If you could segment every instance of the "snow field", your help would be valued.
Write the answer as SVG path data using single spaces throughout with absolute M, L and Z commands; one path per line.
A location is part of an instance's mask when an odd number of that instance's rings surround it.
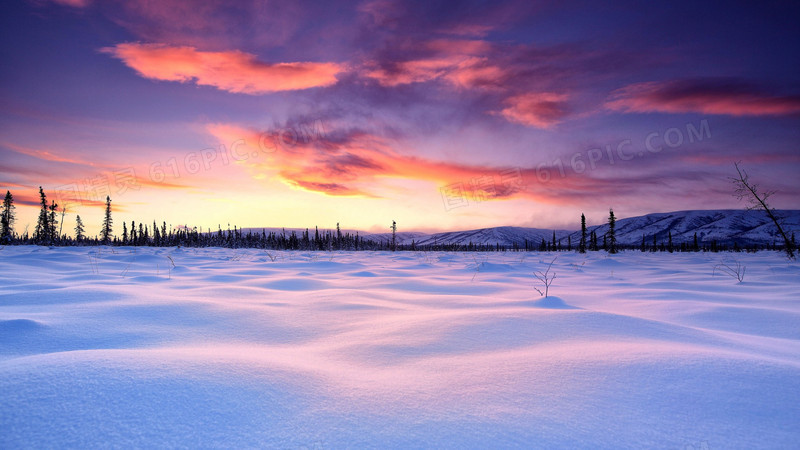
M 562 253 L 267 252 L 253 249 L 3 247 L 0 259 L 0 448 L 82 447 L 388 447 L 665 448 L 796 448 L 800 433 L 800 266 L 775 253 L 738 254 Z M 554 257 L 555 281 L 546 300 L 534 290 L 534 270 L 543 270 Z M 743 284 L 713 268 L 734 258 L 748 268 Z

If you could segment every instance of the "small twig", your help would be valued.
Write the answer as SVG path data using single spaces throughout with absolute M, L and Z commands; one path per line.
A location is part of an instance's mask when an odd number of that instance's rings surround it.
M 473 259 L 476 265 L 475 272 L 472 277 L 471 282 L 474 282 L 475 277 L 476 277 L 480 270 L 482 266 L 486 261 L 485 257 L 482 261 L 478 262 L 477 256 L 473 255 Z
M 732 263 L 723 262 L 716 265 L 711 275 L 714 276 L 718 270 L 723 273 L 737 279 L 739 283 L 742 283 L 744 279 L 746 270 L 746 266 L 742 265 L 739 261 L 733 260 Z
M 550 271 L 553 264 L 557 258 L 556 256 L 548 265 L 546 270 L 544 272 L 540 271 L 537 271 L 533 274 L 536 279 L 543 283 L 544 287 L 544 291 L 535 286 L 534 288 L 541 296 L 548 297 L 549 293 L 549 288 L 552 284 L 556 276 L 555 272 L 550 276 Z
M 176 267 L 176 266 L 172 257 L 170 256 L 172 255 L 165 255 L 167 259 L 171 262 L 171 266 L 172 267 L 168 266 L 168 277 L 171 281 L 171 272 L 172 268 Z

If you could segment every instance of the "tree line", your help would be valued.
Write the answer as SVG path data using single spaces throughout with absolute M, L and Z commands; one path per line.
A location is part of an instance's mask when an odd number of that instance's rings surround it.
M 240 228 L 201 231 L 186 226 L 168 227 L 166 223 L 123 222 L 121 236 L 114 235 L 111 197 L 106 198 L 105 212 L 99 236 L 87 236 L 82 218 L 77 214 L 74 235 L 63 234 L 64 207 L 60 211 L 55 201 L 48 202 L 44 190 L 39 187 L 40 211 L 34 233 L 19 235 L 14 232 L 16 219 L 13 195 L 7 190 L 0 212 L 0 243 L 67 246 L 80 245 L 220 247 L 237 248 L 257 248 L 283 250 L 383 250 L 484 251 L 576 251 L 583 254 L 589 251 L 603 251 L 613 254 L 623 250 L 638 250 L 646 252 L 752 251 L 766 249 L 779 250 L 778 244 L 741 246 L 737 243 L 700 242 L 696 233 L 692 242 L 673 243 L 671 230 L 659 241 L 657 235 L 643 236 L 640 245 L 620 245 L 616 238 L 616 219 L 613 209 L 609 209 L 608 230 L 599 237 L 596 228 L 591 231 L 587 229 L 585 215 L 581 214 L 579 235 L 573 247 L 572 234 L 558 240 L 554 230 L 551 240 L 542 239 L 538 242 L 526 240 L 508 245 L 477 243 L 458 244 L 454 243 L 438 243 L 421 245 L 412 240 L 410 244 L 397 243 L 397 224 L 392 220 L 391 239 L 365 238 L 358 233 L 342 232 L 337 222 L 335 230 L 306 229 L 299 233 L 295 231 L 246 232 Z M 794 244 L 795 237 L 792 232 L 790 243 Z

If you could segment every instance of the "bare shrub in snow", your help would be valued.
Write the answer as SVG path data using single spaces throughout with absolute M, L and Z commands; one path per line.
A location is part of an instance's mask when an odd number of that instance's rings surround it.
M 551 268 L 557 257 L 548 264 L 547 268 L 544 272 L 540 271 L 534 271 L 534 277 L 542 283 L 544 288 L 544 291 L 535 286 L 534 288 L 541 296 L 548 297 L 549 293 L 549 288 L 553 282 L 556 277 L 556 273 L 554 271 L 551 275 L 550 272 Z
M 470 282 L 474 282 L 474 280 L 477 275 L 480 271 L 481 267 L 488 261 L 488 257 L 484 255 L 481 255 L 480 258 L 476 255 L 473 255 L 473 260 L 475 263 L 475 272 Z
M 731 261 L 724 261 L 716 265 L 712 274 L 713 277 L 718 271 L 725 274 L 737 279 L 739 283 L 743 282 L 746 270 L 746 266 L 745 266 L 735 259 Z

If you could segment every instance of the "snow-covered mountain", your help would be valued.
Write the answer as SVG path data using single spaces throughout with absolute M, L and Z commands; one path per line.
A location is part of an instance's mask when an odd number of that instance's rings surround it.
M 657 242 L 666 242 L 671 231 L 674 244 L 693 241 L 695 232 L 700 242 L 707 242 L 750 244 L 764 245 L 782 241 L 775 226 L 764 211 L 752 210 L 692 210 L 666 213 L 657 213 L 617 220 L 617 241 L 624 245 L 638 245 L 644 236 L 649 245 L 655 233 Z M 785 232 L 789 234 L 793 231 L 800 232 L 800 210 L 782 210 L 777 212 Z M 608 224 L 592 228 L 599 237 L 608 231 Z M 578 233 L 573 234 L 573 241 Z
M 516 244 L 523 248 L 526 240 L 531 245 L 538 245 L 543 239 L 548 242 L 552 241 L 554 230 L 520 227 L 504 226 L 498 227 L 461 231 L 444 232 L 429 234 L 409 232 L 396 234 L 398 243 L 409 245 L 413 242 L 418 245 L 457 244 L 463 245 L 474 244 L 512 246 Z M 378 234 L 372 234 L 364 237 L 382 241 L 391 240 L 391 233 L 382 233 Z M 572 232 L 568 230 L 555 230 L 556 239 L 564 239 Z
M 647 243 L 651 244 L 654 233 L 659 243 L 667 241 L 669 232 L 673 233 L 673 243 L 692 242 L 696 232 L 700 242 L 711 242 L 716 240 L 719 244 L 737 242 L 744 245 L 756 244 L 763 245 L 781 241 L 772 222 L 763 211 L 751 210 L 691 210 L 666 213 L 656 213 L 635 217 L 618 219 L 616 225 L 617 242 L 623 245 L 639 245 L 644 234 Z M 505 226 L 462 231 L 444 232 L 430 234 L 413 232 L 397 232 L 398 244 L 409 244 L 413 242 L 419 245 L 448 244 L 483 244 L 509 246 L 516 244 L 523 248 L 526 239 L 530 245 L 537 246 L 543 240 L 551 242 L 554 230 Z M 784 231 L 800 233 L 800 210 L 779 210 L 778 214 L 782 219 Z M 579 240 L 579 230 L 555 230 L 556 238 L 566 247 L 568 235 L 575 246 Z M 608 225 L 588 226 L 588 232 L 595 231 L 599 239 L 608 231 Z M 391 240 L 391 233 L 364 234 L 365 238 L 386 241 Z

